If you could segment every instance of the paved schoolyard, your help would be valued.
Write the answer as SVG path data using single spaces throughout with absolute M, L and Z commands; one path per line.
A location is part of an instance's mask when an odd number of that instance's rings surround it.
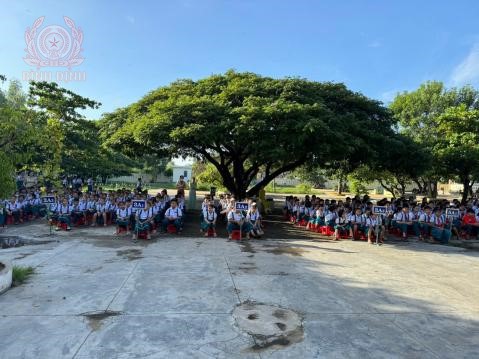
M 297 239 L 265 240 L 242 243 L 228 242 L 224 239 L 185 238 L 161 235 L 153 241 L 133 243 L 126 239 L 112 240 L 110 228 L 79 229 L 54 235 L 51 243 L 0 250 L 0 260 L 11 260 L 16 265 L 33 265 L 37 272 L 28 282 L 0 296 L 0 358 L 308 358 L 479 358 L 479 252 L 413 242 L 406 244 L 394 243 L 377 247 L 361 242 Z M 270 345 L 257 345 L 262 337 L 248 331 L 232 313 L 241 303 L 258 312 L 245 320 L 268 320 L 284 332 Z M 295 311 L 303 324 L 291 334 L 281 320 L 261 310 L 263 303 L 279 310 Z M 6 229 L 2 235 L 23 235 L 41 240 L 49 239 L 47 225 L 36 223 Z

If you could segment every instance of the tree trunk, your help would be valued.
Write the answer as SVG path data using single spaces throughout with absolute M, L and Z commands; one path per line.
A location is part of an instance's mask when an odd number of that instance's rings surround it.
M 342 195 L 343 187 L 343 177 L 341 174 L 339 177 L 338 183 L 339 181 L 338 186 L 338 195 Z
M 469 194 L 470 188 L 471 186 L 470 185 L 469 176 L 466 176 L 462 178 L 463 189 L 462 193 L 461 204 L 465 205 L 467 203 L 467 199 Z

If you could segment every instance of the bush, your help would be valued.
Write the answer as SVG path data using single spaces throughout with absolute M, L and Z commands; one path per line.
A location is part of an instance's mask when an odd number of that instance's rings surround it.
M 14 266 L 12 272 L 12 284 L 13 286 L 17 286 L 21 284 L 27 280 L 29 276 L 31 276 L 34 272 L 34 268 L 29 266 L 30 267 L 26 267 Z

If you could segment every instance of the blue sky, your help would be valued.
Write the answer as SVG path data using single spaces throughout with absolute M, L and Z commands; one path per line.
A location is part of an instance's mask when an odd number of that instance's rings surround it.
M 347 86 L 370 97 L 387 102 L 399 91 L 412 90 L 425 80 L 441 80 L 451 87 L 469 83 L 479 88 L 479 29 L 476 24 L 479 13 L 479 1 L 437 1 L 347 0 L 341 1 L 239 0 L 99 1 L 0 0 L 0 74 L 21 79 L 22 72 L 34 69 L 22 60 L 25 55 L 24 31 L 40 16 L 45 16 L 43 27 L 49 25 L 64 25 L 63 15 L 70 17 L 84 31 L 83 51 L 84 63 L 72 69 L 86 72 L 86 81 L 61 84 L 65 87 L 104 103 L 99 110 L 86 112 L 90 118 L 98 118 L 101 114 L 132 103 L 151 90 L 180 78 L 197 79 L 232 68 L 241 71 L 250 71 L 274 77 L 297 76 L 312 80 L 344 82 Z M 60 69 L 51 67 L 43 71 L 56 71 Z

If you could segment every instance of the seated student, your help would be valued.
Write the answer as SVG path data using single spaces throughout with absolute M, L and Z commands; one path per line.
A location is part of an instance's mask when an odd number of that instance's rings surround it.
M 285 218 L 289 218 L 290 214 L 291 216 L 293 205 L 294 205 L 293 200 L 293 196 L 286 196 L 285 201 L 285 203 L 283 209 L 283 214 Z
M 427 239 L 430 237 L 432 228 L 433 226 L 433 217 L 431 209 L 431 207 L 427 206 L 424 208 L 424 212 L 420 215 L 418 222 L 419 230 L 419 240 L 422 241 L 423 239 Z
M 242 236 L 248 232 L 247 230 L 248 228 L 245 229 L 244 222 L 245 218 L 241 210 L 237 209 L 231 209 L 228 214 L 227 217 L 228 222 L 227 229 L 229 235 L 228 239 L 232 240 L 232 232 L 235 230 L 240 230 Z
M 261 219 L 261 215 L 259 211 L 255 202 L 252 202 L 250 208 L 246 215 L 245 221 L 245 225 L 247 226 L 246 230 L 250 229 L 248 235 L 251 240 L 252 236 L 254 238 L 261 238 L 261 237 L 264 233 L 262 229 Z
M 165 210 L 169 208 L 171 199 L 170 200 L 170 196 L 167 194 L 167 190 L 165 189 L 163 189 L 160 194 L 161 194 L 161 200 L 163 204 L 163 207 Z
M 350 226 L 348 220 L 346 216 L 346 212 L 342 209 L 341 208 L 338 212 L 337 217 L 335 220 L 335 224 L 334 229 L 335 229 L 334 240 L 340 240 L 340 237 L 341 233 L 348 233 L 350 229 Z
M 307 220 L 306 209 L 305 203 L 306 202 L 303 201 L 299 202 L 299 206 L 296 206 L 296 210 L 295 214 L 296 218 L 296 223 L 298 223 L 302 221 L 303 219 L 306 220 Z
M 324 225 L 324 214 L 319 204 L 318 204 L 314 207 L 314 211 L 310 218 L 306 227 L 308 229 L 312 229 Z M 323 217 L 321 220 L 321 216 Z
M 28 220 L 30 216 L 34 215 L 33 214 L 33 210 L 31 205 L 30 204 L 29 198 L 27 195 L 27 198 L 24 194 L 20 194 L 22 195 L 19 195 L 18 200 L 23 211 L 22 216 L 23 219 Z
M 93 217 L 96 212 L 96 201 L 94 196 L 86 194 L 87 205 L 86 206 L 85 216 L 86 220 L 85 222 L 88 226 L 89 219 Z M 93 220 L 91 221 L 94 223 L 95 223 Z
M 107 225 L 107 219 L 106 206 L 103 198 L 101 198 L 96 204 L 95 209 L 95 213 L 94 211 L 92 222 L 93 222 L 91 226 L 94 227 L 101 222 L 102 222 L 104 227 L 108 226 Z
M 384 243 L 384 239 L 385 227 L 383 224 L 382 217 L 370 212 L 370 210 L 367 210 L 366 218 L 365 231 L 367 233 L 368 243 L 371 244 L 376 240 L 376 237 L 378 237 L 378 243 Z
M 407 240 L 407 233 L 409 228 L 412 228 L 417 236 L 419 236 L 418 224 L 415 220 L 413 213 L 409 211 L 408 205 L 405 205 L 400 212 L 396 213 L 394 226 L 400 229 L 402 236 L 403 240 Z
M 74 198 L 72 206 L 71 216 L 71 220 L 74 226 L 78 224 L 81 218 L 83 218 L 84 214 L 82 210 L 80 208 L 80 202 L 78 198 Z
M 120 232 L 119 231 L 120 227 L 125 228 L 126 230 L 126 234 L 129 235 L 130 233 L 130 222 L 131 208 L 127 208 L 125 204 L 125 202 L 121 201 L 117 209 L 116 214 L 116 225 L 117 229 L 115 234 Z
M 71 215 L 73 208 L 73 206 L 68 203 L 68 198 L 64 197 L 59 204 L 57 208 L 58 220 L 58 222 L 63 223 L 67 225 L 66 229 L 67 231 L 71 230 Z M 59 230 L 58 226 L 55 230 Z
M 167 227 L 169 224 L 173 224 L 176 228 L 177 233 L 181 233 L 182 229 L 182 218 L 183 214 L 181 210 L 177 205 L 177 201 L 173 198 L 170 202 L 170 207 L 166 210 L 165 214 L 165 218 L 163 219 L 162 226 L 163 231 L 165 232 L 167 231 Z
M 473 209 L 467 209 L 466 213 L 463 217 L 461 225 L 461 230 L 465 232 L 465 239 L 468 240 L 471 235 L 475 237 L 477 236 L 478 232 L 479 223 L 477 220 Z
M 107 220 L 109 219 L 111 224 L 112 223 L 116 223 L 116 219 L 117 201 L 115 197 L 109 194 L 106 196 L 105 205 L 105 211 L 107 215 Z
M 436 208 L 435 212 L 432 217 L 432 221 L 433 225 L 431 232 L 433 239 L 433 243 L 447 244 L 451 236 L 451 232 L 446 226 L 446 217 L 442 213 L 441 208 Z
M 338 215 L 334 206 L 329 206 L 329 208 L 325 210 L 325 224 L 333 229 L 334 229 L 335 223 L 335 221 Z
M 161 201 L 158 196 L 154 199 L 152 208 L 153 212 L 153 224 L 154 222 L 156 228 L 160 227 L 163 220 L 164 215 L 163 206 L 164 205 Z
M 350 214 L 348 219 L 350 224 L 350 235 L 352 239 L 352 240 L 356 240 L 355 235 L 357 235 L 359 231 L 366 233 L 365 227 L 366 223 L 366 218 L 362 213 L 362 212 L 361 208 L 356 208 L 354 212 Z
M 54 203 L 50 203 L 48 209 L 49 214 L 47 217 L 50 223 L 58 221 L 58 210 L 61 203 L 59 202 L 61 202 L 59 198 L 55 196 L 55 201 Z
M 152 239 L 149 231 L 151 227 L 151 223 L 153 220 L 153 212 L 151 206 L 151 202 L 146 200 L 146 205 L 144 209 L 140 209 L 136 211 L 135 230 L 132 239 L 136 241 L 138 233 L 147 231 L 147 239 Z
M 213 203 L 211 202 L 203 213 L 201 224 L 201 232 L 205 232 L 204 236 L 207 237 L 208 235 L 208 231 L 211 229 L 213 232 L 213 236 L 215 237 L 217 236 L 216 229 L 217 214 Z
M 44 217 L 46 213 L 46 209 L 44 205 L 41 202 L 41 201 L 40 197 L 35 194 L 34 193 L 29 201 L 30 207 L 31 205 L 32 214 L 35 218 Z
M 23 218 L 23 212 L 22 207 L 20 203 L 17 199 L 16 196 L 12 196 L 10 201 L 7 202 L 5 207 L 7 216 L 9 215 L 13 216 L 14 222 L 15 226 L 16 225 L 23 221 L 22 216 Z

